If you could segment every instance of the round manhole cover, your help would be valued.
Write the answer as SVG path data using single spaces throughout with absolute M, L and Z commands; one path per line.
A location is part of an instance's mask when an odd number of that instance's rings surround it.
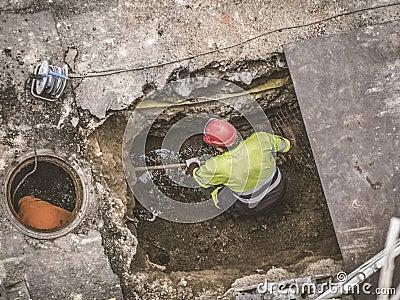
M 53 239 L 62 236 L 74 229 L 80 222 L 83 216 L 87 206 L 87 198 L 86 187 L 82 171 L 77 164 L 72 165 L 61 157 L 56 155 L 39 152 L 36 156 L 33 154 L 26 156 L 15 162 L 8 172 L 4 186 L 5 198 L 6 201 L 2 201 L 6 212 L 12 223 L 20 230 L 27 235 L 39 239 Z M 50 226 L 47 224 L 54 224 Z

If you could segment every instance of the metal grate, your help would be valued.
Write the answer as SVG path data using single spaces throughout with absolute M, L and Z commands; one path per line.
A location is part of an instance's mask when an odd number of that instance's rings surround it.
M 276 134 L 283 136 L 292 140 L 292 148 L 288 154 L 279 158 L 284 160 L 283 164 L 295 168 L 304 175 L 315 178 L 318 178 L 317 168 L 314 160 L 311 148 L 306 131 L 298 103 L 294 102 L 280 107 L 274 114 L 269 117 L 273 129 Z

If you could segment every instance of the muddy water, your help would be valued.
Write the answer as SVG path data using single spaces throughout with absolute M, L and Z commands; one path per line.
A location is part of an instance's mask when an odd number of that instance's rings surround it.
M 194 179 L 186 174 L 186 168 L 169 168 L 161 170 L 153 170 L 146 172 L 141 172 L 137 174 L 138 178 L 143 182 L 152 180 L 163 194 L 177 201 L 189 203 L 205 201 L 210 199 L 212 189 L 205 189 L 198 187 Z M 216 150 L 203 142 L 200 135 L 196 135 L 191 137 L 183 143 L 181 148 L 177 152 L 169 149 L 161 148 L 162 139 L 155 137 L 148 138 L 146 143 L 147 147 L 145 156 L 139 156 L 133 153 L 131 156 L 135 166 L 141 166 L 145 165 L 150 166 L 168 164 L 184 163 L 187 159 L 195 157 L 200 159 L 201 161 L 205 161 L 213 156 L 217 154 Z
M 55 205 L 71 211 L 75 208 L 76 196 L 74 184 L 72 178 L 60 167 L 48 162 L 43 162 L 39 161 L 38 163 L 36 172 L 29 176 L 19 188 L 16 193 L 13 203 L 14 203 L 14 209 L 18 212 L 19 209 L 18 204 L 18 200 L 27 195 L 36 197 Z M 16 175 L 13 183 L 11 193 L 13 194 L 15 189 L 24 176 L 33 170 L 34 166 L 33 162 L 21 170 L 21 172 Z

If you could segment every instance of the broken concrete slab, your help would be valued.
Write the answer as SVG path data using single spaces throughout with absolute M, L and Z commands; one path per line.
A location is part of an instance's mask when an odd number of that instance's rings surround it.
M 75 228 L 73 232 L 53 240 L 42 241 L 30 238 L 13 226 L 12 221 L 4 206 L 1 207 L 3 217 L 0 221 L 0 279 L 7 286 L 24 279 L 28 282 L 33 299 L 62 299 L 66 298 L 83 299 L 95 297 L 100 299 L 121 298 L 122 296 L 118 277 L 113 273 L 108 259 L 105 253 L 100 232 L 103 226 L 98 210 L 98 204 L 94 195 L 94 183 L 90 180 L 91 175 L 84 163 L 76 159 L 76 155 L 69 157 L 76 161 L 71 166 L 76 163 L 85 169 L 82 184 L 88 198 L 82 197 L 88 200 L 86 214 L 84 209 L 78 213 L 82 219 L 80 224 Z M 2 152 L 0 158 L 5 160 L 5 170 L 15 165 L 11 157 L 5 157 Z M 7 201 L 4 172 L 0 172 L 2 184 L 3 201 Z
M 143 88 L 148 83 L 160 88 L 165 84 L 173 70 L 183 68 L 191 72 L 204 67 L 217 60 L 235 61 L 264 59 L 267 53 L 281 50 L 282 44 L 298 39 L 302 39 L 356 27 L 376 22 L 376 14 L 385 19 L 396 17 L 391 9 L 382 9 L 378 11 L 368 11 L 332 21 L 292 30 L 282 31 L 221 52 L 212 52 L 217 49 L 232 45 L 270 30 L 303 24 L 342 12 L 358 9 L 358 5 L 346 2 L 336 5 L 327 3 L 287 1 L 284 5 L 278 1 L 264 5 L 255 0 L 238 3 L 226 1 L 221 3 L 188 1 L 151 1 L 146 3 L 127 1 L 115 3 L 109 0 L 95 4 L 85 0 L 75 1 L 68 9 L 58 0 L 46 5 L 54 11 L 56 26 L 64 48 L 75 48 L 78 53 L 71 73 L 82 74 L 99 71 L 150 67 L 142 70 L 105 77 L 88 78 L 75 82 L 77 104 L 98 118 L 105 118 L 108 112 L 127 108 L 143 95 Z M 249 77 L 243 73 L 238 79 L 249 85 Z
M 17 159 L 28 153 L 33 153 L 33 149 L 49 149 L 57 155 L 66 154 L 64 158 L 68 162 L 68 157 L 86 169 L 87 173 L 85 180 L 91 180 L 88 164 L 80 159 L 80 152 L 82 141 L 77 129 L 67 122 L 72 115 L 77 116 L 76 110 L 71 111 L 74 106 L 72 94 L 67 92 L 61 101 L 52 103 L 35 99 L 29 96 L 29 87 L 27 83 L 34 66 L 43 59 L 50 59 L 55 62 L 63 62 L 63 52 L 52 13 L 48 11 L 26 13 L 0 13 L 0 76 L 0 183 L 4 185 L 7 172 Z M 91 199 L 88 210 L 81 223 L 72 233 L 54 241 L 41 241 L 29 238 L 12 226 L 5 213 L 1 209 L 0 232 L 0 282 L 7 286 L 21 280 L 27 279 L 33 299 L 91 299 L 95 297 L 101 299 L 122 298 L 118 277 L 112 273 L 111 267 L 103 248 L 100 234 L 101 224 L 92 186 L 88 190 Z M 6 201 L 5 191 L 2 186 L 2 201 Z
M 108 299 L 113 298 L 122 299 L 118 278 L 112 272 L 107 258 L 101 245 L 102 240 L 98 231 L 91 230 L 85 235 L 72 233 L 53 241 L 38 241 L 25 236 L 14 228 L 2 222 L 1 240 L 4 247 L 0 250 L 1 262 L 5 267 L 6 276 L 4 282 L 6 286 L 22 279 L 27 281 L 31 295 L 33 299 L 68 299 L 80 295 L 80 299 Z
M 395 21 L 346 33 L 319 38 L 285 46 L 285 53 L 321 179 L 346 268 L 352 270 L 383 249 L 390 218 L 398 215 L 400 207 L 398 193 L 400 174 L 400 155 L 398 151 L 400 130 L 400 23 Z
M 0 61 L 2 68 L 1 81 L 0 85 L 2 86 L 11 81 L 23 91 L 28 69 L 32 69 L 41 59 L 51 59 L 59 62 L 62 58 L 61 52 L 62 50 L 59 39 L 53 20 L 52 14 L 48 12 L 40 12 L 28 15 L 18 14 L 0 14 L 1 25 L 0 34 L 0 42 L 1 50 Z M 37 24 L 41 24 L 41 28 L 45 30 L 38 30 Z

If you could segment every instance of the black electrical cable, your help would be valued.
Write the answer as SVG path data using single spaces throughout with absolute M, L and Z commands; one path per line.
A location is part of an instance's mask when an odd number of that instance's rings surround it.
M 14 201 L 15 197 L 16 194 L 19 189 L 29 176 L 30 176 L 36 172 L 38 164 L 38 158 L 36 148 L 34 148 L 34 168 L 28 173 L 24 176 L 15 189 L 12 196 L 12 201 Z
M 219 48 L 205 52 L 190 56 L 186 57 L 176 60 L 163 63 L 144 66 L 126 69 L 113 69 L 101 71 L 94 71 L 83 75 L 79 75 L 69 74 L 68 78 L 80 78 L 97 77 L 108 76 L 121 73 L 131 72 L 144 70 L 161 67 L 174 64 L 188 60 L 191 60 L 200 57 L 227 50 L 243 45 L 252 41 L 271 34 L 284 31 L 306 27 L 318 24 L 334 19 L 345 16 L 351 15 L 357 13 L 400 5 L 400 1 L 399 3 L 393 3 L 370 7 L 342 13 L 320 20 L 307 23 L 280 28 L 265 32 L 251 38 L 246 39 L 242 41 L 225 47 Z

